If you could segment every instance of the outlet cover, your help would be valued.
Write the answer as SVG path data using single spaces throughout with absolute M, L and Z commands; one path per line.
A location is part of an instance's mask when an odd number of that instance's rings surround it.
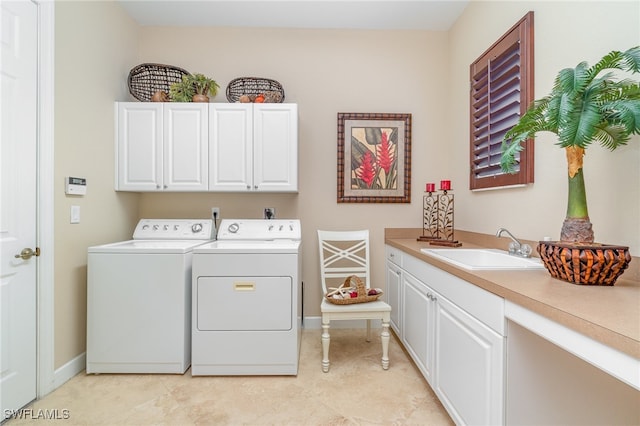
M 275 208 L 267 207 L 265 207 L 264 210 L 263 218 L 266 219 L 275 219 L 276 213 L 276 212 Z

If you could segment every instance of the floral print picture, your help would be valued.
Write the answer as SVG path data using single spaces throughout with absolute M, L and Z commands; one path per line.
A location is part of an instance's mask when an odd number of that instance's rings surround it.
M 410 202 L 410 133 L 411 118 L 410 114 L 382 114 L 338 113 L 338 202 L 390 202 L 395 203 Z
M 397 156 L 397 127 L 390 128 L 372 127 L 351 127 L 351 161 L 352 165 L 351 184 L 351 189 L 397 189 L 397 164 L 395 160 Z

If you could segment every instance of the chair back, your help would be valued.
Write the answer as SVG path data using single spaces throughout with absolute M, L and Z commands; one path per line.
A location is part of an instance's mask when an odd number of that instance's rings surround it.
M 349 231 L 328 231 L 318 230 L 319 251 L 320 257 L 321 281 L 323 289 L 323 294 L 327 294 L 327 287 L 338 287 L 343 283 L 345 278 L 351 275 L 356 275 L 362 280 L 367 288 L 370 288 L 369 249 L 369 230 Z

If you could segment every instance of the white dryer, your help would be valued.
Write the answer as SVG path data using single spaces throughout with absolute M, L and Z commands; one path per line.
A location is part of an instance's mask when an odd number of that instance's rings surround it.
M 301 228 L 299 220 L 272 220 L 239 219 L 221 221 L 217 241 L 196 247 L 193 254 L 192 375 L 297 375 L 298 369 L 302 312 L 301 253 Z
M 138 223 L 131 240 L 90 247 L 88 251 L 86 373 L 174 373 L 183 374 L 189 367 L 191 360 L 191 292 L 192 252 L 195 247 L 211 241 L 216 237 L 213 221 L 206 219 L 142 219 Z

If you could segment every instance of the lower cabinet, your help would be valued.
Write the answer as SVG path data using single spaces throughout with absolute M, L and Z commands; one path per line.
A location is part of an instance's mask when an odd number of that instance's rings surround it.
M 392 308 L 390 319 L 390 325 L 394 332 L 399 336 L 401 336 L 401 320 L 399 315 L 400 311 L 399 306 L 401 302 L 401 282 L 402 270 L 397 266 L 390 262 L 387 262 L 386 277 L 387 302 Z
M 503 382 L 504 372 L 504 338 L 442 296 L 435 296 L 433 343 L 434 353 L 435 379 L 431 385 L 443 404 L 457 424 L 496 425 L 504 423 L 504 386 Z
M 504 355 L 505 351 L 504 322 L 504 303 L 503 299 L 429 264 L 391 247 L 387 247 L 387 288 L 389 292 L 401 295 L 398 303 L 393 304 L 391 295 L 389 301 L 399 318 L 399 336 L 406 349 L 456 424 L 493 425 L 504 424 Z M 396 279 L 399 275 L 399 288 L 395 291 Z M 395 260 L 391 262 L 389 256 L 393 251 Z
M 414 361 L 429 383 L 433 384 L 433 334 L 431 330 L 434 324 L 434 307 L 432 291 L 421 282 L 407 272 L 403 272 L 402 278 L 403 294 L 403 301 L 402 322 L 403 326 L 402 341 Z

